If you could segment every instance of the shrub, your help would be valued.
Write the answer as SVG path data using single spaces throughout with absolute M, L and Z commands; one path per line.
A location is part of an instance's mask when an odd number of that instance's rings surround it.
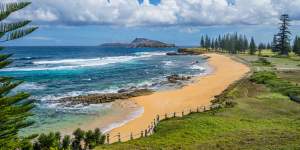
M 232 108 L 237 105 L 237 102 L 232 101 L 228 100 L 229 101 L 225 101 L 225 107 L 228 108 Z
M 250 81 L 260 84 L 265 84 L 267 81 L 277 79 L 277 75 L 273 72 L 269 71 L 262 71 L 260 72 L 256 72 L 250 77 Z
M 62 146 L 63 150 L 67 150 L 70 149 L 71 140 L 70 136 L 66 135 L 66 137 L 65 135 L 62 141 Z
M 300 94 L 300 87 L 296 84 L 294 84 L 288 81 L 278 78 L 276 74 L 274 72 L 266 71 L 263 71 L 259 72 L 255 72 L 250 78 L 251 81 L 260 84 L 264 84 L 272 90 L 272 91 L 280 93 L 287 96 L 299 96 Z
M 76 150 L 78 150 L 82 149 L 81 146 L 81 141 L 84 140 L 85 136 L 85 132 L 79 128 L 77 129 L 73 132 L 74 138 L 73 142 L 72 143 L 72 148 Z
M 262 57 L 261 57 L 257 60 L 252 62 L 253 64 L 261 66 L 272 66 L 272 63 L 267 60 L 266 58 Z

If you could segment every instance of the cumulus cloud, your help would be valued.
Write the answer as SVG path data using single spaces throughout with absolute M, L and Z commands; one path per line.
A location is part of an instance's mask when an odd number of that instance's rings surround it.
M 226 0 L 162 0 L 159 4 L 155 5 L 151 4 L 148 0 L 144 0 L 143 4 L 136 0 L 31 0 L 33 4 L 27 9 L 15 14 L 12 18 L 16 19 L 27 18 L 32 20 L 37 23 L 44 24 L 77 25 L 107 25 L 130 26 L 159 26 L 182 25 L 194 26 L 209 25 L 220 25 L 243 24 L 269 24 L 276 23 L 280 14 L 287 13 L 296 21 L 300 21 L 300 0 L 237 0 L 233 3 L 230 3 Z

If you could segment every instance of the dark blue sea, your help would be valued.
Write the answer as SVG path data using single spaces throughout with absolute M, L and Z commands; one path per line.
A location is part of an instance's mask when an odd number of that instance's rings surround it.
M 65 97 L 91 94 L 98 93 L 114 93 L 121 89 L 126 89 L 130 87 L 147 88 L 155 90 L 166 90 L 176 88 L 176 85 L 168 84 L 159 84 L 166 80 L 166 76 L 174 74 L 193 76 L 197 76 L 206 73 L 208 68 L 205 61 L 200 56 L 166 56 L 166 52 L 172 52 L 177 50 L 177 48 L 165 48 L 161 49 L 153 48 L 139 48 L 135 49 L 129 48 L 113 48 L 91 47 L 8 47 L 3 53 L 13 53 L 12 59 L 15 61 L 10 66 L 0 71 L 0 76 L 12 76 L 19 80 L 26 81 L 12 92 L 24 91 L 32 94 L 31 98 L 36 100 L 37 107 L 33 110 L 34 116 L 30 118 L 36 122 L 33 126 L 24 130 L 23 133 L 36 133 L 62 130 L 66 130 L 70 127 L 81 127 L 97 118 L 103 118 L 125 112 L 115 109 L 112 104 L 88 105 L 90 106 L 79 105 L 72 107 L 66 107 L 56 102 L 56 100 Z M 127 119 L 143 112 L 142 108 L 136 112 L 128 115 Z M 107 125 L 103 125 L 99 124 L 100 127 L 108 129 Z M 119 123 L 114 123 L 111 128 Z M 195 64 L 196 60 L 201 63 Z

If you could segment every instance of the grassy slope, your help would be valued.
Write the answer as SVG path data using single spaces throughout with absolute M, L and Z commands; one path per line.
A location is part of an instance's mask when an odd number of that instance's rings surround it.
M 222 109 L 216 112 L 197 113 L 181 118 L 171 119 L 160 123 L 155 134 L 149 137 L 124 143 L 120 143 L 102 147 L 96 149 L 300 149 L 300 104 L 290 101 L 289 98 L 277 93 L 272 93 L 262 85 L 258 85 L 246 80 L 226 94 L 226 98 L 237 103 L 236 107 Z M 292 77 L 295 81 L 299 82 L 300 78 Z

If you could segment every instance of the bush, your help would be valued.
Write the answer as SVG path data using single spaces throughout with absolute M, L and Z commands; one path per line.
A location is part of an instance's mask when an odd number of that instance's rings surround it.
M 277 79 L 277 75 L 273 72 L 269 71 L 262 71 L 260 72 L 256 72 L 250 77 L 250 81 L 260 84 L 264 84 L 268 81 L 270 80 L 274 80 Z
M 41 150 L 48 150 L 52 149 L 59 150 L 71 150 L 69 149 L 76 150 L 82 150 L 83 148 L 83 141 L 84 143 L 84 149 L 92 149 L 99 145 L 104 144 L 105 142 L 105 135 L 102 134 L 99 128 L 96 128 L 94 131 L 90 130 L 87 132 L 84 131 L 79 128 L 73 132 L 73 134 L 74 138 L 70 139 L 72 138 L 68 135 L 65 135 L 61 141 L 61 134 L 58 132 L 55 133 L 51 132 L 48 134 L 40 134 L 37 139 L 33 144 L 33 145 L 29 142 L 25 141 L 23 145 L 22 146 L 22 150 L 28 149 Z
M 272 91 L 280 93 L 287 96 L 299 96 L 300 94 L 300 87 L 296 84 L 294 84 L 288 81 L 278 78 L 276 74 L 274 72 L 266 71 L 263 71 L 259 72 L 255 72 L 250 78 L 251 81 L 260 84 L 264 84 L 272 90 Z
M 229 100 L 227 101 L 225 101 L 225 107 L 228 108 L 232 108 L 237 105 L 237 102 L 236 102 Z
M 267 60 L 266 58 L 261 57 L 257 60 L 252 62 L 253 64 L 261 66 L 272 66 L 272 63 Z

